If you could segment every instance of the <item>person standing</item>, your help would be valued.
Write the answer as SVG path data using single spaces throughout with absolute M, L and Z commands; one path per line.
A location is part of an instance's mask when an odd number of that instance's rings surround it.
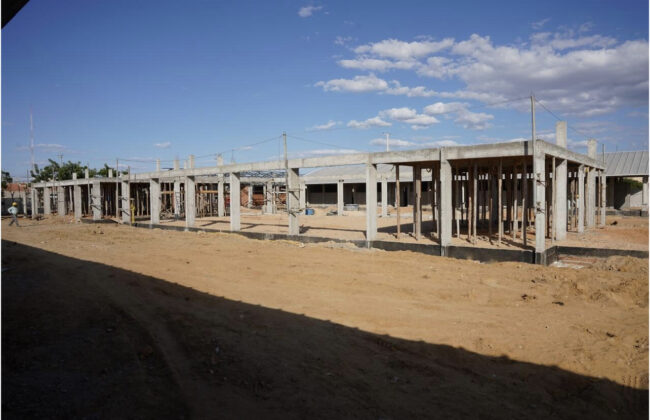
M 12 217 L 12 221 L 10 222 L 10 226 L 15 223 L 17 227 L 20 227 L 17 217 L 18 212 L 17 203 L 13 202 L 11 207 L 8 210 Z

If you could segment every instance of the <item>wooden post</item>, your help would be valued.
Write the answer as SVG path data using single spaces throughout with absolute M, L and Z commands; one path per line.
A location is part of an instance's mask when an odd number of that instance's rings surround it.
M 396 187 L 396 193 L 395 191 L 396 199 L 396 216 L 397 232 L 396 236 L 399 240 L 401 230 L 400 211 L 401 204 L 400 197 L 400 182 L 399 165 L 395 165 Z

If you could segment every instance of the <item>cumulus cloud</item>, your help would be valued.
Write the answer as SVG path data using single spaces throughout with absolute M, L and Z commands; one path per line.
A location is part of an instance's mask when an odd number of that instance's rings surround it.
M 347 123 L 347 127 L 353 128 L 366 129 L 374 127 L 387 127 L 392 125 L 392 124 L 383 120 L 379 117 L 373 117 L 364 121 L 360 121 L 352 120 Z
M 154 146 L 158 148 L 165 149 L 169 148 L 171 146 L 171 142 L 167 141 L 165 142 L 155 143 Z
M 400 82 L 394 80 L 390 82 L 391 87 L 387 88 L 384 92 L 391 95 L 403 95 L 409 97 L 429 97 L 437 95 L 437 92 L 427 89 L 423 86 L 411 87 L 401 86 Z
M 290 158 L 303 158 L 308 157 L 319 156 L 338 155 L 356 153 L 360 153 L 360 151 L 355 149 L 348 149 L 343 148 L 339 149 L 319 149 L 306 151 L 302 151 L 289 153 Z
M 417 146 L 418 144 L 410 141 L 399 139 L 389 138 L 388 143 L 389 147 L 408 147 Z M 382 146 L 386 146 L 386 138 L 376 138 L 370 141 L 370 145 Z
M 493 119 L 493 115 L 485 113 L 480 113 L 472 112 L 467 109 L 467 104 L 456 102 L 442 103 L 444 102 L 438 102 L 433 104 L 429 105 L 424 108 L 424 113 L 428 115 L 444 115 L 450 118 L 452 114 L 455 114 L 454 122 L 466 129 L 481 130 L 488 128 L 490 125 L 489 121 Z
M 384 80 L 377 77 L 373 74 L 367 75 L 357 76 L 352 79 L 334 79 L 326 82 L 322 81 L 317 82 L 315 85 L 321 87 L 326 91 L 364 92 L 379 91 L 384 90 L 388 87 L 388 83 Z
M 326 123 L 320 125 L 316 125 L 308 129 L 308 131 L 324 131 L 329 130 L 340 124 L 340 122 L 339 122 L 331 120 Z
M 647 107 L 648 97 L 648 41 L 644 39 L 621 41 L 608 36 L 587 33 L 592 29 L 590 24 L 583 24 L 576 30 L 564 30 L 556 32 L 538 32 L 531 35 L 530 42 L 513 45 L 498 45 L 488 36 L 473 34 L 469 38 L 458 41 L 448 38 L 439 41 L 419 40 L 412 42 L 390 39 L 362 45 L 353 49 L 354 57 L 339 60 L 338 64 L 345 68 L 376 72 L 384 72 L 394 70 L 411 71 L 418 75 L 434 79 L 457 81 L 462 85 L 457 91 L 436 92 L 424 86 L 408 88 L 379 79 L 373 74 L 349 80 L 337 79 L 327 82 L 319 82 L 326 90 L 371 91 L 412 96 L 438 96 L 442 98 L 470 99 L 488 103 L 525 96 L 532 91 L 553 111 L 569 115 L 588 117 L 612 113 L 625 107 Z M 467 115 L 458 122 L 480 118 L 487 120 L 486 116 Z M 537 21 L 539 29 L 548 21 Z
M 414 109 L 403 107 L 401 108 L 393 108 L 381 111 L 379 114 L 380 117 L 387 118 L 403 123 L 410 124 L 412 129 L 416 130 L 428 128 L 430 126 L 439 122 L 435 117 L 428 115 L 420 114 Z
M 323 7 L 321 6 L 315 6 L 311 5 L 309 6 L 305 6 L 300 8 L 298 12 L 298 15 L 302 18 L 311 17 L 314 13 L 319 11 L 323 9 Z

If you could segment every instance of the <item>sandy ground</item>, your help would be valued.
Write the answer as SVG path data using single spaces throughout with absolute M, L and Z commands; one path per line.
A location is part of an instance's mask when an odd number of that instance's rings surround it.
M 644 250 L 648 251 L 648 218 L 634 217 L 608 216 L 606 228 L 585 229 L 585 233 L 568 232 L 566 240 L 554 242 L 547 238 L 547 246 L 557 245 L 587 247 Z M 306 236 L 351 240 L 365 240 L 365 211 L 347 212 L 341 217 L 326 215 L 328 211 L 336 211 L 335 207 L 315 209 L 316 214 L 312 216 L 300 216 L 300 233 Z M 247 232 L 280 233 L 286 234 L 288 223 L 286 214 L 262 215 L 261 210 L 241 207 L 241 230 Z M 497 244 L 495 231 L 490 242 L 487 229 L 479 229 L 477 244 L 471 244 L 467 239 L 467 227 L 461 227 L 460 239 L 453 235 L 452 246 L 471 246 L 508 249 L 523 249 L 523 240 L 520 232 L 515 240 L 506 230 L 499 246 Z M 406 207 L 401 209 L 401 233 L 399 242 L 433 244 L 438 242 L 431 235 L 435 227 L 430 210 L 423 212 L 422 238 L 418 241 L 412 236 L 412 207 Z M 388 217 L 377 217 L 378 231 L 377 240 L 390 241 L 399 241 L 396 237 L 396 218 L 394 208 Z M 201 217 L 196 219 L 196 227 L 228 232 L 230 229 L 229 217 Z M 528 247 L 533 248 L 535 236 L 534 229 L 530 228 L 528 232 Z M 185 221 L 162 220 L 163 225 L 185 226 Z
M 581 270 L 512 263 L 482 264 L 412 253 L 363 250 L 335 244 L 305 245 L 286 241 L 264 242 L 226 234 L 177 232 L 131 228 L 126 226 L 76 224 L 68 220 L 47 219 L 39 221 L 25 220 L 21 229 L 2 221 L 2 412 L 8 418 L 40 417 L 307 418 L 648 418 L 648 260 L 614 256 Z

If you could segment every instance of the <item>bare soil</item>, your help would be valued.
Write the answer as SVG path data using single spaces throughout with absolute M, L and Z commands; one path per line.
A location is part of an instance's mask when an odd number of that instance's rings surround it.
M 359 418 L 648 418 L 648 260 L 620 256 L 598 261 L 591 268 L 571 269 L 512 263 L 482 264 L 412 253 L 357 249 L 341 244 L 306 245 L 287 241 L 258 241 L 221 233 L 191 233 L 141 229 L 112 224 L 90 225 L 52 218 L 39 221 L 21 220 L 24 228 L 9 227 L 6 219 L 2 223 L 2 414 L 8 418 L 124 418 Z

